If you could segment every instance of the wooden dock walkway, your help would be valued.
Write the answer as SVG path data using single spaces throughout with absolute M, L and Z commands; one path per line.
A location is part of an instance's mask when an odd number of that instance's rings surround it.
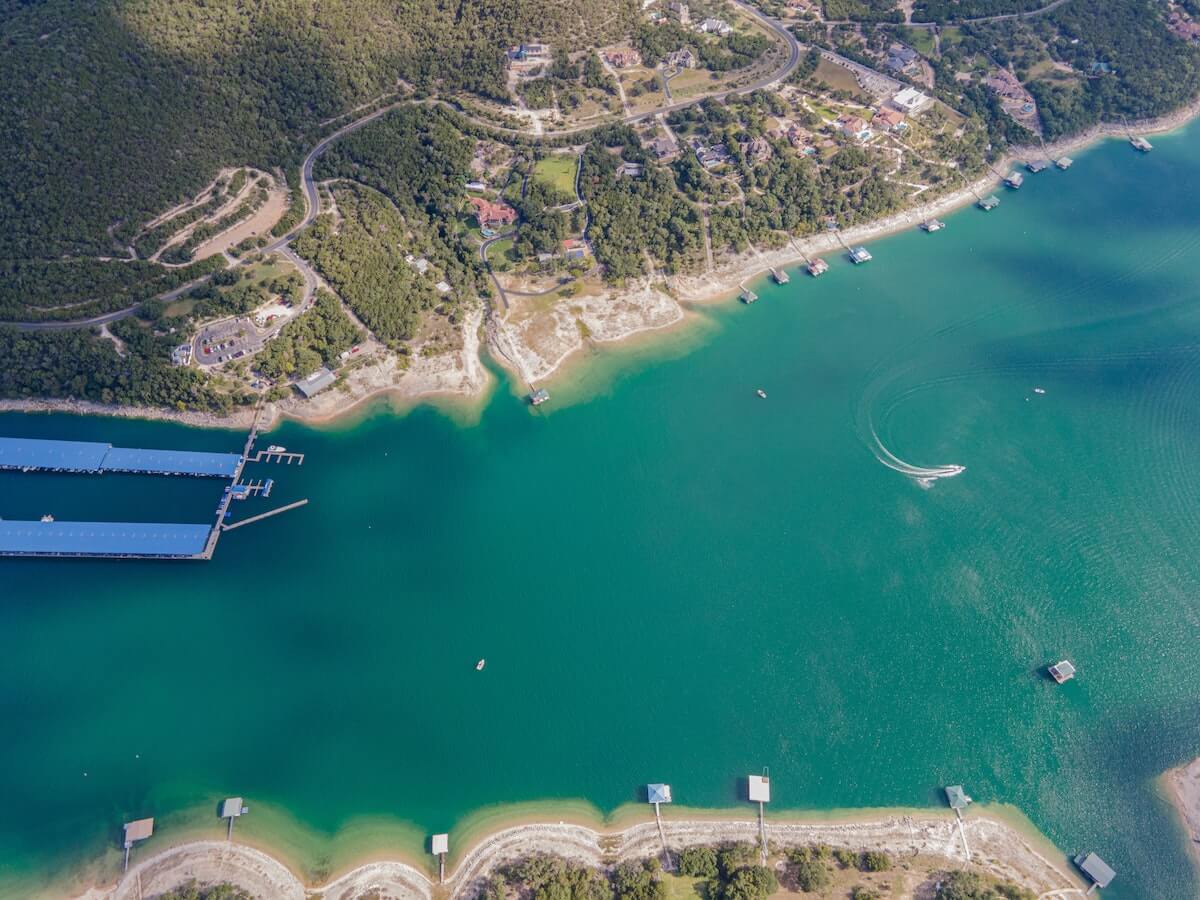
M 244 461 L 249 463 L 266 462 L 275 462 L 282 463 L 286 462 L 289 466 L 294 460 L 298 465 L 302 465 L 304 460 L 304 454 L 286 451 L 280 451 L 260 450 L 252 457 L 246 457 Z
M 221 523 L 221 531 L 228 531 L 280 514 L 305 505 L 309 502 L 306 498 L 263 513 L 232 523 Z

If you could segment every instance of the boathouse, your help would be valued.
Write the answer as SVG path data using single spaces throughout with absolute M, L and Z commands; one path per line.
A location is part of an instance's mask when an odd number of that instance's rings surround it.
M 648 802 L 655 805 L 672 802 L 671 788 L 670 785 L 661 783 L 647 784 L 647 790 Z
M 1049 162 L 1045 160 L 1038 159 L 1027 162 L 1026 167 L 1030 173 L 1036 174 L 1048 168 Z
M 1075 862 L 1078 867 L 1093 883 L 1094 887 L 1102 889 L 1108 886 L 1116 876 L 1116 872 L 1094 853 L 1089 853 L 1085 855 L 1081 854 L 1075 858 Z
M 237 471 L 242 456 L 236 453 L 223 453 L 150 449 L 118 448 L 106 443 L 0 437 L 0 469 L 28 472 L 41 471 L 95 474 L 108 472 L 127 474 L 172 475 L 231 478 Z
M 750 775 L 748 778 L 748 794 L 750 802 L 766 803 L 770 801 L 770 780 L 768 775 L 764 774 L 762 775 Z
M 751 304 L 757 301 L 759 295 L 748 289 L 744 289 L 740 295 L 739 299 L 746 304 Z
M 829 267 L 828 263 L 823 258 L 816 258 L 807 264 L 807 271 L 811 276 L 816 277 L 828 271 Z
M 545 389 L 537 389 L 531 394 L 530 399 L 531 405 L 536 406 L 540 405 L 550 399 L 550 393 Z
M 871 260 L 873 257 L 865 247 L 859 246 L 851 250 L 849 254 L 851 261 L 856 264 L 861 264 Z
M 1077 670 L 1069 660 L 1063 660 L 1048 667 L 1048 671 L 1051 676 L 1058 684 L 1062 684 L 1074 678 Z
M 972 801 L 970 797 L 965 793 L 963 786 L 959 785 L 952 785 L 944 788 L 947 800 L 951 808 L 955 810 L 961 810 L 966 808 Z
M 44 522 L 0 520 L 0 556 L 95 557 L 129 558 L 144 557 L 180 559 L 197 557 L 204 552 L 211 529 L 210 525 L 194 524 L 100 522 Z
M 1022 185 L 1025 177 L 1018 171 L 1013 170 L 1005 179 L 1005 183 L 1012 189 L 1019 189 Z
M 994 195 L 989 195 L 988 197 L 980 200 L 978 204 L 983 211 L 990 211 L 998 206 L 1000 202 L 998 197 Z
M 1073 163 L 1073 159 L 1067 156 L 1063 156 L 1056 160 L 1055 165 L 1061 170 L 1066 170 L 1070 168 Z

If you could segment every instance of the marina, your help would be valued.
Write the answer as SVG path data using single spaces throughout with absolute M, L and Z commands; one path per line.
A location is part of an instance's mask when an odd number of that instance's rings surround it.
M 224 522 L 230 515 L 230 503 L 256 497 L 269 498 L 275 483 L 273 478 L 240 481 L 245 464 L 258 462 L 303 464 L 304 455 L 275 444 L 250 456 L 259 428 L 257 413 L 241 454 L 170 450 L 121 449 L 107 443 L 0 437 L 0 469 L 24 473 L 123 474 L 228 478 L 212 524 L 81 521 L 58 521 L 47 513 L 38 521 L 0 520 L 0 556 L 81 558 L 211 560 L 221 533 L 308 504 L 306 498 L 232 524 Z

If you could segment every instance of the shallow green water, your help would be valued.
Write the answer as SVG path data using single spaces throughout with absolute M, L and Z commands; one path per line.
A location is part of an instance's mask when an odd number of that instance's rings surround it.
M 553 797 L 584 797 L 606 810 L 635 799 L 646 780 L 670 780 L 677 801 L 700 807 L 737 804 L 737 777 L 770 765 L 777 808 L 940 804 L 939 786 L 960 781 L 977 800 L 1015 803 L 1065 851 L 1096 850 L 1120 871 L 1114 898 L 1194 897 L 1184 840 L 1150 779 L 1200 751 L 1199 601 L 1200 293 L 1194 267 L 1200 239 L 1200 129 L 1190 128 L 1140 157 L 1118 142 L 1081 155 L 1072 171 L 1032 176 L 992 214 L 964 209 L 936 236 L 914 232 L 873 244 L 874 263 L 759 289 L 760 303 L 709 310 L 703 325 L 656 348 L 603 354 L 536 415 L 501 387 L 473 426 L 424 408 L 400 419 L 382 409 L 351 427 L 317 432 L 290 425 L 267 437 L 309 455 L 303 469 L 276 469 L 277 500 L 310 497 L 308 508 L 224 536 L 211 564 L 0 561 L 0 893 L 14 893 L 115 838 L 124 818 L 205 805 L 226 792 L 287 809 L 304 826 L 329 834 L 356 816 L 393 816 L 429 834 L 485 804 Z M 0 475 L 0 516 L 207 521 L 220 487 L 203 481 Z M 100 439 L 131 446 L 240 447 L 241 436 L 141 422 L 0 416 L 0 433 Z M 897 469 L 953 465 L 967 469 L 926 489 Z M 1081 677 L 1056 689 L 1038 668 L 1066 655 Z

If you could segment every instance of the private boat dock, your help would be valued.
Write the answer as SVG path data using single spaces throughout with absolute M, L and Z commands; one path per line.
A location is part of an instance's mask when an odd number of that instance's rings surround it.
M 807 264 L 806 269 L 809 274 L 814 277 L 818 277 L 828 271 L 829 267 L 828 263 L 822 258 L 815 258 Z
M 781 285 L 789 284 L 790 279 L 786 271 L 782 269 L 778 269 L 771 267 L 770 273 L 775 283 Z
M 1049 167 L 1050 163 L 1048 160 L 1040 159 L 1028 161 L 1026 167 L 1029 172 L 1033 174 L 1039 173 Z
M 873 258 L 869 251 L 863 246 L 859 246 L 849 251 L 849 258 L 856 265 L 868 262 Z
M 1006 185 L 1013 189 L 1019 189 L 1022 185 L 1025 177 L 1018 171 L 1014 170 L 1007 175 L 1004 180 Z
M 117 448 L 105 443 L 49 440 L 0 437 L 0 470 L 84 474 L 123 474 L 222 478 L 228 481 L 215 512 L 214 524 L 74 521 L 58 522 L 48 515 L 40 521 L 0 521 L 0 556 L 31 557 L 146 559 L 211 559 L 221 532 L 307 504 L 307 499 L 234 523 L 226 523 L 232 501 L 271 496 L 274 478 L 242 481 L 244 465 L 252 462 L 303 463 L 303 454 L 274 449 L 250 455 L 258 430 L 257 415 L 242 453 Z
M 939 231 L 945 227 L 945 223 L 935 218 L 924 221 L 920 224 L 920 228 L 927 233 L 931 233 Z
M 1000 203 L 999 199 L 994 194 L 979 200 L 978 206 L 985 211 L 990 211 L 996 208 Z
M 1056 160 L 1055 164 L 1057 168 L 1064 171 L 1070 168 L 1073 163 L 1073 159 L 1067 156 L 1063 156 Z
M 1136 150 L 1143 153 L 1151 151 L 1153 147 L 1150 142 L 1143 137 L 1130 135 L 1130 145 Z
M 748 305 L 757 301 L 758 295 L 749 289 L 745 287 L 739 296 L 739 298 L 742 302 Z

